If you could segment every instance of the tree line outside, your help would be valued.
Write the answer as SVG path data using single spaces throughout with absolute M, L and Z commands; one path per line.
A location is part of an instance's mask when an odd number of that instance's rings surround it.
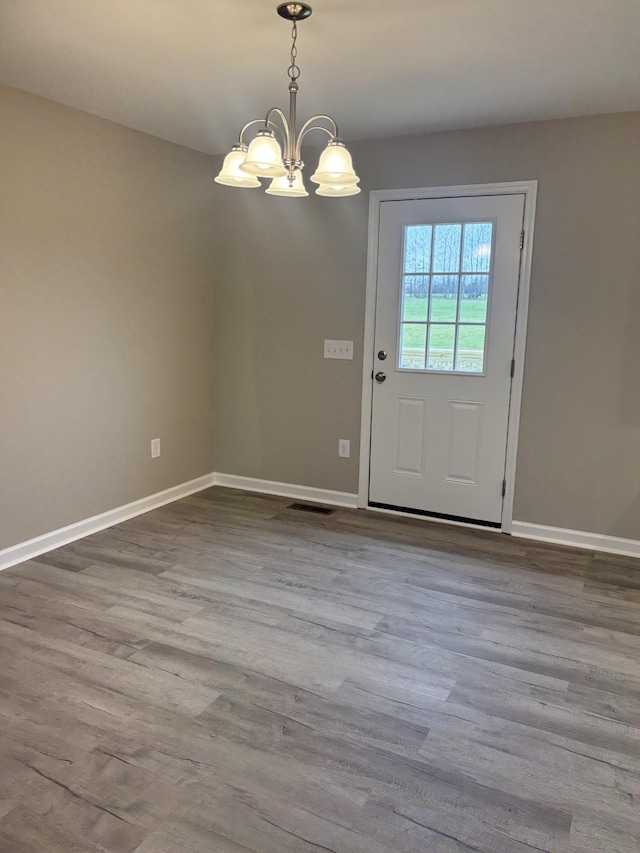
M 462 298 L 486 299 L 488 292 L 489 275 L 464 275 L 451 274 L 447 275 L 405 275 L 404 288 L 405 296 L 426 299 L 431 285 L 431 294 L 435 297 L 442 297 L 448 299 L 455 298 L 458 293 L 458 287 L 460 287 L 460 294 Z

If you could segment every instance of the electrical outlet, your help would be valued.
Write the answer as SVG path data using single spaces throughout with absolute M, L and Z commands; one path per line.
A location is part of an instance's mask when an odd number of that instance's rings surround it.
M 336 359 L 353 360 L 353 341 L 325 340 L 324 343 L 324 358 Z
M 161 456 L 161 447 L 160 438 L 156 438 L 151 440 L 151 458 L 156 458 Z
M 341 458 L 350 458 L 350 440 L 346 439 L 339 439 L 338 446 L 338 456 Z

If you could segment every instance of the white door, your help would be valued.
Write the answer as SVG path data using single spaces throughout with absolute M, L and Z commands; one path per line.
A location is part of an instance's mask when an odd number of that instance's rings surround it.
M 509 410 L 525 195 L 516 194 L 381 202 L 378 249 L 369 494 L 370 505 L 501 526 Z

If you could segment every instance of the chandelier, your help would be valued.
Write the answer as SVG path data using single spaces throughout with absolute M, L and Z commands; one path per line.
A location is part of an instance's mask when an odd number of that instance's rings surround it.
M 267 194 L 294 197 L 308 196 L 302 177 L 303 162 L 301 158 L 301 149 L 304 138 L 312 131 L 319 130 L 329 135 L 329 142 L 321 154 L 316 172 L 309 179 L 317 185 L 316 193 L 321 196 L 336 197 L 355 195 L 360 192 L 359 180 L 353 168 L 351 157 L 339 135 L 336 122 L 329 115 L 316 115 L 307 120 L 298 131 L 296 105 L 300 70 L 296 63 L 297 53 L 297 24 L 311 15 L 312 7 L 305 3 L 282 3 L 277 8 L 278 15 L 292 22 L 292 44 L 288 71 L 289 81 L 289 117 L 278 107 L 269 108 L 265 118 L 249 121 L 241 130 L 238 141 L 225 158 L 220 173 L 213 179 L 220 184 L 239 187 L 261 187 L 260 178 L 270 178 L 271 182 L 266 190 Z M 248 146 L 244 141 L 245 131 L 258 124 L 262 125 Z

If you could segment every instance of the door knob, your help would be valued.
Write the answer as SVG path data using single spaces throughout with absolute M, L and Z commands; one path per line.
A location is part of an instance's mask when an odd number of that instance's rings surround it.
M 384 350 L 380 350 L 377 355 L 378 359 L 382 361 L 384 361 L 387 357 L 387 352 Z
M 386 373 L 380 371 L 375 374 L 375 378 L 377 382 L 381 383 L 385 381 L 386 379 Z

